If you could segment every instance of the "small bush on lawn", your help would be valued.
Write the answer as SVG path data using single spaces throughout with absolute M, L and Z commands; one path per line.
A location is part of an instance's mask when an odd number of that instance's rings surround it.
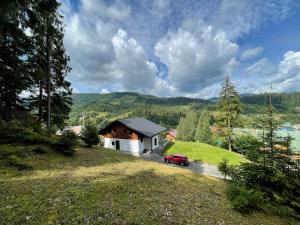
M 33 148 L 33 152 L 39 154 L 43 154 L 47 153 L 48 150 L 47 147 L 46 147 L 42 145 L 38 145 Z
M 20 158 L 15 155 L 9 155 L 8 157 L 7 155 L 6 161 L 8 165 L 9 166 L 18 168 L 20 170 L 27 170 L 32 169 L 32 166 L 30 164 L 26 163 Z
M 81 138 L 87 146 L 88 147 L 92 147 L 92 145 L 98 145 L 100 140 L 98 134 L 98 130 L 96 126 L 90 125 L 86 125 L 83 129 L 82 133 L 81 134 Z
M 233 184 L 230 184 L 228 189 L 227 191 L 229 199 L 231 202 L 232 207 L 236 210 L 240 212 L 244 212 L 245 213 L 250 211 L 254 208 L 258 208 L 258 206 L 263 200 L 262 193 L 253 189 L 246 188 L 245 186 L 240 184 L 235 183 L 231 183 Z
M 218 170 L 223 174 L 226 179 L 227 175 L 230 175 L 231 171 L 232 173 L 233 168 L 234 167 L 229 165 L 229 160 L 227 158 L 223 158 L 223 159 L 218 165 Z
M 67 130 L 68 131 L 64 131 L 62 135 L 52 144 L 52 148 L 60 152 L 65 155 L 70 156 L 71 156 L 75 153 L 75 149 L 77 146 L 79 142 L 79 138 L 78 137 L 73 131 Z

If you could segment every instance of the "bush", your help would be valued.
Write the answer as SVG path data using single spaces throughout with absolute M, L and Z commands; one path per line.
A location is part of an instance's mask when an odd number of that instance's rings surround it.
M 33 149 L 33 152 L 39 154 L 44 154 L 48 151 L 47 147 L 46 147 L 42 145 L 37 145 L 39 146 L 35 146 Z
M 83 129 L 82 133 L 81 134 L 81 138 L 87 146 L 88 147 L 92 147 L 92 145 L 96 145 L 99 144 L 100 138 L 99 140 L 98 131 L 96 127 L 97 126 L 90 125 L 86 125 Z
M 4 122 L 5 121 L 0 121 L 0 144 L 13 144 L 17 143 L 28 144 L 50 144 L 51 142 L 51 138 L 47 137 L 45 133 L 40 129 L 36 128 L 36 126 L 32 126 L 32 127 L 28 124 L 24 123 L 21 121 L 12 121 L 8 123 Z
M 233 146 L 235 151 L 239 153 L 243 154 L 250 157 L 255 157 L 255 154 L 262 144 L 259 139 L 252 135 L 242 135 L 236 137 Z
M 230 184 L 228 189 L 227 192 L 229 199 L 233 208 L 234 209 L 240 212 L 244 212 L 245 213 L 250 211 L 254 208 L 258 208 L 258 206 L 263 200 L 263 198 L 262 193 L 253 189 L 249 189 L 245 186 L 240 184 L 235 183 L 231 183 L 233 184 Z
M 73 131 L 67 130 L 68 131 L 64 131 L 60 137 L 52 144 L 52 148 L 64 154 L 64 155 L 71 156 L 75 153 L 75 149 L 79 142 L 79 138 L 78 137 Z
M 230 174 L 233 169 L 233 167 L 229 165 L 229 160 L 227 158 L 223 158 L 222 163 L 221 161 L 218 165 L 218 170 L 224 175 L 225 179 L 227 175 L 231 175 Z
M 26 163 L 20 158 L 15 155 L 9 155 L 8 157 L 7 155 L 6 161 L 8 165 L 9 166 L 16 167 L 20 170 L 25 170 L 32 169 L 32 166 L 30 164 Z

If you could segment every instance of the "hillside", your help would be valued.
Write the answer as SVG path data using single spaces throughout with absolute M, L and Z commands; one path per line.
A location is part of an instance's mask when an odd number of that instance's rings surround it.
M 189 159 L 194 160 L 201 161 L 212 164 L 217 165 L 225 158 L 227 158 L 228 159 L 230 164 L 235 165 L 246 161 L 244 157 L 244 156 L 234 152 L 230 152 L 227 150 L 214 146 L 203 143 L 190 142 L 176 141 L 177 142 L 171 144 L 167 149 L 165 153 L 166 154 L 168 155 L 174 153 L 180 153 L 186 155 Z
M 70 118 L 69 123 L 74 125 L 80 123 L 84 114 L 85 119 L 89 119 L 100 123 L 104 120 L 111 120 L 124 117 L 135 116 L 143 116 L 155 122 L 167 127 L 172 127 L 177 126 L 180 116 L 190 109 L 198 109 L 211 104 L 211 102 L 207 100 L 182 97 L 168 98 L 163 98 L 135 93 L 127 92 L 115 92 L 117 93 L 102 94 L 88 93 L 72 94 L 73 106 Z
M 216 110 L 216 105 L 217 97 L 210 100 L 183 97 L 167 98 L 161 98 L 153 96 L 129 92 L 117 92 L 115 93 L 102 94 L 90 93 L 78 93 L 72 95 L 73 103 L 72 111 L 70 115 L 69 124 L 76 125 L 82 123 L 83 116 L 87 119 L 97 123 L 107 123 L 108 120 L 132 116 L 143 116 L 166 127 L 176 127 L 178 123 L 180 116 L 184 115 L 188 110 L 198 110 L 205 107 L 212 111 Z M 277 119 L 281 122 L 285 122 L 300 123 L 299 111 L 300 107 L 300 93 L 280 94 L 275 93 L 273 96 L 273 104 L 274 112 L 277 113 Z M 247 117 L 251 119 L 252 115 L 259 114 L 266 112 L 267 108 L 266 104 L 266 95 L 262 94 L 254 95 L 247 94 L 245 95 L 241 95 L 241 101 L 243 104 L 243 109 L 242 113 Z
M 184 169 L 171 167 L 161 164 L 143 160 L 114 151 L 101 148 L 91 149 L 80 148 L 74 157 L 64 157 L 53 152 L 42 155 L 28 156 L 25 161 L 33 166 L 34 171 L 11 171 L 0 167 L 0 215 L 2 224 L 147 224 L 200 224 L 211 225 L 216 224 L 233 225 L 237 224 L 244 225 L 286 225 L 299 224 L 299 222 L 287 218 L 275 216 L 262 211 L 244 215 L 232 210 L 225 193 L 226 182 L 221 180 L 196 174 Z

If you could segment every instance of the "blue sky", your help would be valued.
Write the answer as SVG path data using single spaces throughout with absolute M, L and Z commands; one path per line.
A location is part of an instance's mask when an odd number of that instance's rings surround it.
M 150 0 L 63 0 L 61 9 L 66 26 L 65 45 L 71 60 L 72 71 L 69 77 L 75 92 L 94 92 L 101 93 L 117 91 L 131 91 L 163 96 L 185 96 L 207 98 L 217 95 L 225 75 L 229 75 L 240 93 L 258 93 L 266 91 L 272 85 L 274 90 L 278 92 L 300 91 L 300 2 L 296 0 L 222 0 Z

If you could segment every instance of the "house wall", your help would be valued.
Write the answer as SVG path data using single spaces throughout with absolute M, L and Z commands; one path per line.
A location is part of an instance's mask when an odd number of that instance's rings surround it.
M 152 149 L 157 149 L 155 148 L 159 147 L 159 135 L 155 135 L 157 136 L 153 136 L 152 139 Z M 157 140 L 156 142 L 156 146 L 155 143 L 155 138 Z
M 152 144 L 151 146 L 152 140 L 153 139 L 146 137 L 144 139 L 144 143 L 145 149 L 150 150 L 152 149 Z
M 110 127 L 104 135 L 105 138 L 113 138 L 126 139 L 137 140 L 141 138 L 138 134 L 122 124 L 115 124 L 111 127 Z
M 141 140 L 122 139 L 118 138 L 109 138 L 105 137 L 104 140 L 104 147 L 107 148 L 116 149 L 116 141 L 119 140 L 120 144 L 120 151 L 122 151 L 122 152 L 134 155 L 138 155 L 142 154 L 145 148 L 144 146 L 144 142 L 141 142 Z M 114 146 L 113 144 L 114 141 Z
M 167 133 L 166 138 L 168 141 L 175 141 L 175 139 L 172 135 L 168 134 Z

